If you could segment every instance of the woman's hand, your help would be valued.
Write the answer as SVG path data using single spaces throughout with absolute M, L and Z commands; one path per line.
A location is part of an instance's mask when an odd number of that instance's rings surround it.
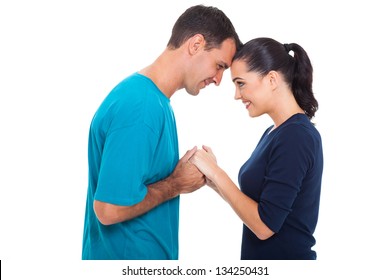
M 219 194 L 220 194 L 220 192 L 217 187 L 215 183 L 214 183 L 211 178 L 213 173 L 214 175 L 217 169 L 219 169 L 216 158 L 212 151 L 210 147 L 203 145 L 202 148 L 204 149 L 198 151 L 191 157 L 189 161 L 192 163 L 205 175 L 206 179 L 206 184 Z
M 219 169 L 216 158 L 212 151 L 210 147 L 204 146 L 203 144 L 202 149 L 197 150 L 193 156 L 188 160 L 193 164 L 206 176 L 208 180 L 207 179 L 208 186 L 210 182 L 214 185 L 211 181 L 213 181 L 213 177 L 218 170 Z

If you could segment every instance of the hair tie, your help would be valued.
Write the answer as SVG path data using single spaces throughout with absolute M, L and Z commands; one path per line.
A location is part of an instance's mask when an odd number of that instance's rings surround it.
M 285 49 L 288 54 L 291 50 L 290 44 L 286 43 L 288 44 L 283 44 Z

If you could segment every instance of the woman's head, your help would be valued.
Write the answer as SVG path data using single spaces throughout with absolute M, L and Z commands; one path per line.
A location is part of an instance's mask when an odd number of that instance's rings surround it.
M 312 89 L 312 75 L 313 69 L 309 57 L 303 48 L 297 44 L 293 43 L 289 44 L 282 44 L 271 38 L 256 38 L 248 42 L 238 50 L 233 59 L 232 72 L 238 68 L 245 66 L 246 71 L 261 77 L 264 77 L 275 72 L 282 77 L 284 82 L 292 92 L 296 102 L 310 119 L 314 116 L 318 108 L 318 103 L 314 97 Z M 293 55 L 289 55 L 292 50 Z

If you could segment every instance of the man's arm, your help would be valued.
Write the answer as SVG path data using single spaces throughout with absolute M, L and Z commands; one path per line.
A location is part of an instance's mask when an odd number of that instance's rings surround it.
M 110 225 L 125 221 L 130 220 L 147 212 L 166 201 L 167 201 L 181 194 L 190 193 L 202 187 L 205 183 L 205 176 L 197 169 L 198 168 L 187 160 L 196 152 L 197 148 L 195 146 L 193 149 L 188 151 L 179 161 L 175 169 L 171 175 L 165 179 L 147 186 L 148 191 L 144 199 L 137 204 L 130 206 L 120 206 L 95 200 L 94 203 L 94 209 L 97 217 L 102 224 L 106 225 Z

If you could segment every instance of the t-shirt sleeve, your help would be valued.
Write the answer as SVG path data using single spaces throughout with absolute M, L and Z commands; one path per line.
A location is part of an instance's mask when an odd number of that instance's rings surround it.
M 312 162 L 313 147 L 310 143 L 311 139 L 305 130 L 295 125 L 291 125 L 283 129 L 276 137 L 270 154 L 267 172 L 265 178 L 264 189 L 259 200 L 258 209 L 261 220 L 275 233 L 279 231 L 283 224 L 286 218 L 292 210 L 293 204 L 301 187 L 304 178 Z
M 145 183 L 147 172 L 150 168 L 151 162 L 158 138 L 156 134 L 146 124 L 136 124 L 116 130 L 108 134 L 103 151 L 96 192 L 95 199 L 101 201 L 117 205 L 128 206 L 136 204 L 143 200 L 147 192 L 147 187 Z

